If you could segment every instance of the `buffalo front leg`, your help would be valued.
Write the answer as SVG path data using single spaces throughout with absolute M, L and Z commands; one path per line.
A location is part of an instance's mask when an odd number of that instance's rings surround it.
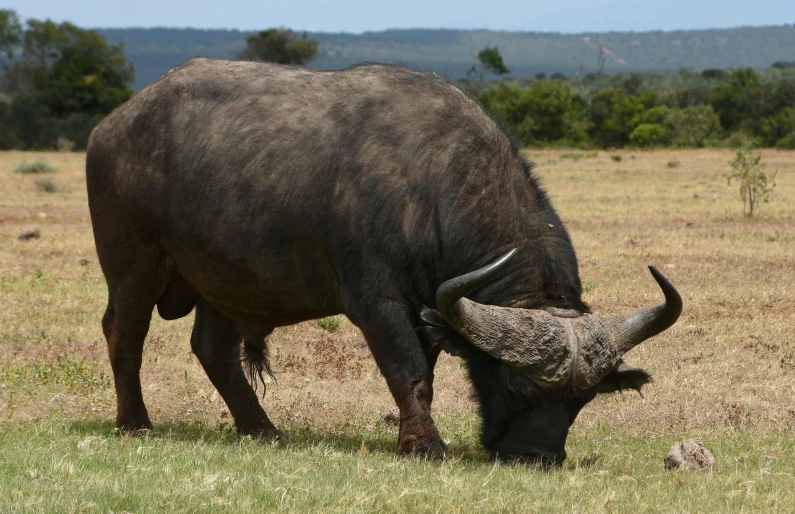
M 191 338 L 191 346 L 212 383 L 224 400 L 234 419 L 238 433 L 246 435 L 276 435 L 277 430 L 261 407 L 255 392 L 245 377 L 241 364 L 240 353 L 242 335 L 236 324 L 202 299 L 197 302 L 194 326 Z
M 433 395 L 433 367 L 436 357 L 427 355 L 416 333 L 413 318 L 407 306 L 395 304 L 391 302 L 382 302 L 376 309 L 357 322 L 362 329 L 368 344 L 379 368 L 386 380 L 390 390 L 400 411 L 400 424 L 398 444 L 398 454 L 403 455 L 416 455 L 441 460 L 446 458 L 445 446 L 431 417 L 431 406 Z

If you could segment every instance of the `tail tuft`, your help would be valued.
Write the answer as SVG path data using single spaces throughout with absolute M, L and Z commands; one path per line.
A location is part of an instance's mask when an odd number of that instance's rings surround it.
M 256 392 L 258 388 L 258 382 L 262 384 L 263 388 L 263 398 L 264 398 L 266 387 L 266 383 L 263 376 L 264 371 L 275 383 L 275 377 L 269 363 L 269 355 L 266 338 L 258 338 L 256 339 L 244 339 L 242 358 L 246 375 L 254 390 Z

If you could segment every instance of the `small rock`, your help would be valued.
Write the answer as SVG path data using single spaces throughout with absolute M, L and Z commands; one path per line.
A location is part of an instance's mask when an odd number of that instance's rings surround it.
M 668 470 L 679 470 L 683 469 L 694 470 L 713 470 L 715 464 L 715 460 L 713 456 L 698 439 L 690 439 L 672 447 L 665 459 L 665 468 Z
M 80 259 L 78 262 L 79 265 L 82 266 L 86 266 L 89 264 L 89 260 L 87 259 Z
M 398 426 L 400 423 L 400 416 L 398 410 L 393 410 L 384 414 L 380 417 L 380 421 L 384 422 L 385 424 Z
M 40 238 L 40 231 L 38 227 L 30 227 L 22 230 L 17 238 L 20 240 L 25 240 L 36 239 Z

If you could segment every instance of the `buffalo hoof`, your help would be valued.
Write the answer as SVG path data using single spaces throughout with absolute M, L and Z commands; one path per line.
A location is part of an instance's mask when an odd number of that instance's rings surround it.
M 412 438 L 408 437 L 399 442 L 398 450 L 398 454 L 403 457 L 418 457 L 436 461 L 442 461 L 446 460 L 446 449 L 444 444 L 437 435 L 420 438 Z

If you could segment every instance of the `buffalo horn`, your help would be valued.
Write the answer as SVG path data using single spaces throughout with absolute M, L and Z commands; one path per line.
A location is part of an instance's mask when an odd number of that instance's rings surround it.
M 649 267 L 665 296 L 665 303 L 629 314 L 604 320 L 596 316 L 558 309 L 528 309 L 501 307 L 476 303 L 464 297 L 495 276 L 516 253 L 515 248 L 490 265 L 444 282 L 437 291 L 437 306 L 444 320 L 457 332 L 475 346 L 507 364 L 520 370 L 538 382 L 553 387 L 560 387 L 572 381 L 577 387 L 586 388 L 594 386 L 611 371 L 621 355 L 644 340 L 657 334 L 672 325 L 681 314 L 682 300 L 674 287 L 655 267 Z
M 665 330 L 674 324 L 680 316 L 683 306 L 681 297 L 677 290 L 664 275 L 654 267 L 650 265 L 649 270 L 662 290 L 665 297 L 665 302 L 655 306 L 642 309 L 629 314 L 615 316 L 604 321 L 610 333 L 610 336 L 616 346 L 619 353 L 624 354 L 645 340 Z

